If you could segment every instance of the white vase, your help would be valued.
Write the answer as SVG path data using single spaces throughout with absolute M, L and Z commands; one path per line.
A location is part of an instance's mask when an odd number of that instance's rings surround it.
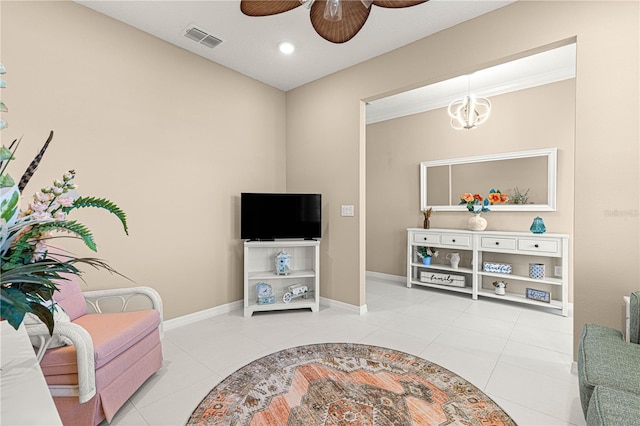
M 482 231 L 486 229 L 487 225 L 487 220 L 484 218 L 479 214 L 473 214 L 468 220 L 467 224 L 467 228 L 470 230 L 475 231 Z

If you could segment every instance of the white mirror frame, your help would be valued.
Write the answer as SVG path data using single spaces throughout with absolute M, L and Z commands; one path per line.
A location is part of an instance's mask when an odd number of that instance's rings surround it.
M 556 211 L 557 163 L 557 148 L 541 149 L 470 157 L 442 160 L 427 161 L 420 163 L 420 200 L 421 210 L 425 210 L 432 207 L 434 211 L 466 211 L 466 205 L 447 205 L 433 206 L 427 205 L 427 167 L 447 166 L 488 161 L 515 159 L 534 157 L 547 157 L 547 204 L 515 204 L 493 205 L 489 207 L 493 211 Z M 449 188 L 451 188 L 451 169 L 449 166 Z M 451 190 L 449 190 L 450 197 L 452 197 Z

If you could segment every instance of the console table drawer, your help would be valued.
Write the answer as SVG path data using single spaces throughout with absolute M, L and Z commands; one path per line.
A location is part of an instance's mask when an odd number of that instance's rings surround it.
M 515 250 L 516 248 L 516 238 L 508 238 L 486 237 L 481 237 L 481 247 L 487 249 Z
M 555 254 L 559 253 L 560 247 L 558 241 L 552 240 L 551 241 L 547 240 L 523 239 L 518 239 L 518 249 L 524 251 L 539 252 L 549 254 Z
M 460 247 L 471 247 L 471 237 L 469 236 L 453 235 L 449 235 L 445 234 L 441 236 L 441 244 L 446 245 Z
M 414 236 L 414 242 L 419 243 L 439 244 L 440 242 L 440 235 L 436 234 L 422 233 L 415 233 Z

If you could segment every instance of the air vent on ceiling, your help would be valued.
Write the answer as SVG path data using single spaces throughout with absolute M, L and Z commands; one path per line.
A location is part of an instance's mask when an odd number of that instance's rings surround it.
M 219 45 L 223 41 L 211 35 L 205 31 L 194 26 L 192 26 L 186 29 L 184 36 L 188 38 L 197 42 L 207 47 L 213 48 Z

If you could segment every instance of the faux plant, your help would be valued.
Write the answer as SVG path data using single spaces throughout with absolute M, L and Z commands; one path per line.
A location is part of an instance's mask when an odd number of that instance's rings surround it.
M 520 205 L 529 203 L 528 202 L 528 194 L 531 188 L 527 188 L 527 190 L 523 192 L 517 187 L 515 187 L 513 193 L 514 193 L 511 199 L 512 204 L 516 204 Z
M 36 192 L 26 209 L 19 211 L 20 194 L 35 171 L 54 134 L 52 133 L 17 185 L 6 171 L 8 164 L 13 158 L 20 141 L 14 141 L 9 148 L 2 146 L 0 153 L 0 187 L 2 194 L 0 209 L 0 225 L 1 291 L 0 316 L 8 321 L 16 330 L 22 322 L 26 313 L 33 313 L 48 326 L 49 332 L 53 333 L 53 303 L 46 306 L 57 289 L 55 281 L 66 280 L 63 274 L 83 275 L 77 266 L 84 264 L 118 273 L 102 260 L 90 257 L 77 257 L 56 247 L 55 254 L 49 251 L 51 239 L 63 237 L 81 239 L 90 250 L 97 251 L 92 232 L 84 225 L 68 218 L 69 213 L 77 208 L 94 207 L 104 209 L 114 214 L 122 223 L 125 233 L 128 234 L 126 215 L 117 205 L 103 198 L 81 197 L 76 193 L 74 184 L 75 172 L 71 170 L 63 175 L 62 180 L 55 180 L 53 184 Z
M 466 204 L 467 210 L 472 213 L 477 214 L 491 211 L 488 207 L 490 205 L 505 203 L 509 200 L 508 195 L 500 192 L 500 190 L 491 189 L 486 199 L 478 194 L 465 193 L 461 195 L 460 205 Z
M 430 247 L 422 246 L 417 246 L 416 249 L 417 252 L 422 258 L 427 257 L 437 257 L 439 253 L 436 249 Z

